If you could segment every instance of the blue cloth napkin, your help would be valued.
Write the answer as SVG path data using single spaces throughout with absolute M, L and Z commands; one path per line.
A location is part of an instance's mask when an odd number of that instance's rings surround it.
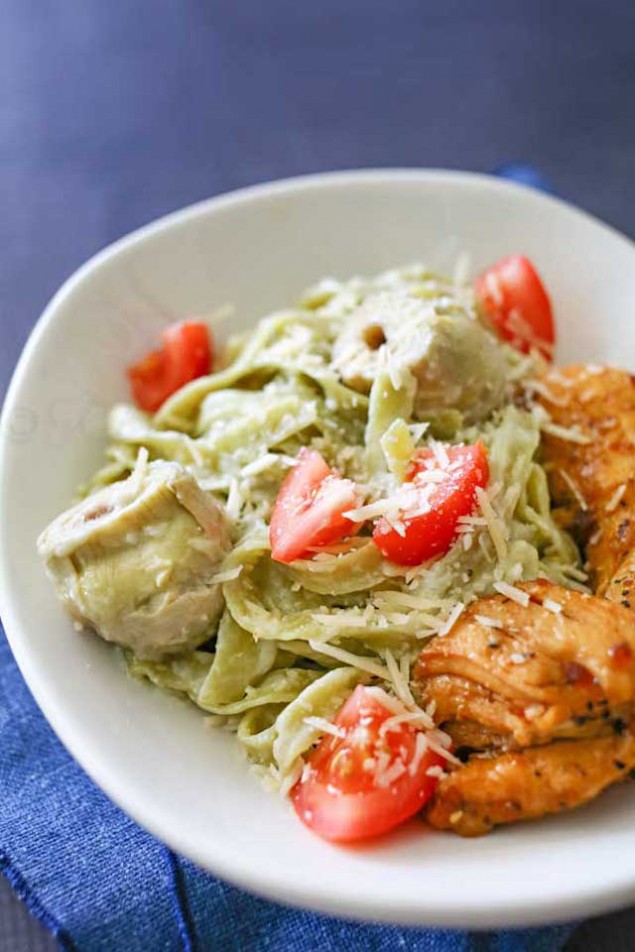
M 534 166 L 522 163 L 509 163 L 498 166 L 494 169 L 492 174 L 498 177 L 504 178 L 549 194 L 555 195 L 556 193 L 552 183 L 542 172 Z
M 487 933 L 411 929 L 353 923 L 287 908 L 255 898 L 205 873 L 167 849 L 119 810 L 93 783 L 66 752 L 39 711 L 23 681 L 0 628 L 0 869 L 22 900 L 65 949 L 84 952 L 287 952 L 300 948 L 309 952 L 390 952 L 401 949 L 411 952 L 553 952 L 560 950 L 573 929 L 571 925 Z M 497 174 L 549 192 L 553 189 L 533 167 L 515 164 L 496 169 Z

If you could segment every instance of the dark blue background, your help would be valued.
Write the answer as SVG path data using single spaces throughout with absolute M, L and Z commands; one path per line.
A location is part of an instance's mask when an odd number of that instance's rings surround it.
M 319 0 L 0 0 L 0 395 L 29 330 L 52 292 L 88 255 L 129 230 L 179 206 L 242 185 L 288 175 L 354 166 L 437 166 L 483 170 L 514 160 L 535 163 L 550 177 L 560 194 L 635 235 L 635 0 L 471 0 Z M 633 935 L 624 917 L 584 938 L 585 949 L 626 949 Z M 32 933 L 17 938 L 9 905 L 0 905 L 0 949 L 36 949 Z

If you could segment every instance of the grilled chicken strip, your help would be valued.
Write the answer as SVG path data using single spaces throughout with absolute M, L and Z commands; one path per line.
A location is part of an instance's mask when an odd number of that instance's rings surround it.
M 528 745 L 544 744 L 556 739 L 580 739 L 606 736 L 621 728 L 631 715 L 634 704 L 610 705 L 605 701 L 587 701 L 584 714 L 572 715 L 569 708 L 555 704 L 549 707 L 539 703 L 528 704 L 501 697 L 479 685 L 461 678 L 443 675 L 428 680 L 420 694 L 424 704 L 435 701 L 435 717 L 452 738 L 455 748 L 476 751 L 520 749 Z
M 635 609 L 635 378 L 621 369 L 573 366 L 550 370 L 540 382 L 537 399 L 549 414 L 553 425 L 543 438 L 543 460 L 548 472 L 552 495 L 563 521 L 585 549 L 595 593 Z M 557 427 L 574 428 L 574 442 L 557 435 Z
M 610 732 L 612 726 L 622 727 L 625 719 L 629 719 L 635 697 L 635 616 L 626 609 L 596 597 L 564 589 L 544 580 L 519 584 L 517 588 L 527 600 L 527 605 L 499 594 L 480 599 L 467 608 L 448 635 L 432 639 L 422 651 L 414 671 L 414 687 L 423 706 L 434 702 L 436 720 L 453 738 L 455 745 L 486 749 L 492 747 L 520 748 L 549 742 L 555 738 L 597 737 Z
M 518 752 L 509 752 L 493 758 L 474 758 L 466 765 L 441 780 L 427 812 L 427 821 L 437 829 L 450 830 L 467 837 L 485 834 L 495 826 L 518 821 L 536 819 L 544 815 L 578 807 L 594 798 L 610 785 L 628 778 L 635 767 L 635 738 L 629 728 L 622 733 L 597 739 L 559 742 Z

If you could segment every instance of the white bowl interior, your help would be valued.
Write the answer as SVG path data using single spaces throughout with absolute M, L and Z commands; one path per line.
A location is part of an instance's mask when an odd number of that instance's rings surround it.
M 106 408 L 127 395 L 122 369 L 148 347 L 165 321 L 234 304 L 235 313 L 218 328 L 241 329 L 272 309 L 292 302 L 302 288 L 325 275 L 343 277 L 421 260 L 448 271 L 461 250 L 471 254 L 474 271 L 512 250 L 527 254 L 536 263 L 553 295 L 560 337 L 559 359 L 610 362 L 634 368 L 635 249 L 625 238 L 561 203 L 495 180 L 461 174 L 378 172 L 318 177 L 251 190 L 197 206 L 148 227 L 89 262 L 55 297 L 28 346 L 7 399 L 2 427 L 0 594 L 4 621 L 14 652 L 35 695 L 55 729 L 83 766 L 131 815 L 172 846 L 218 874 L 272 898 L 351 916 L 437 925 L 480 926 L 535 922 L 594 912 L 629 900 L 635 887 L 635 803 L 629 788 L 615 790 L 583 811 L 535 824 L 510 828 L 475 842 L 429 832 L 418 823 L 367 848 L 339 849 L 315 839 L 295 820 L 285 802 L 264 792 L 247 769 L 232 736 L 206 729 L 196 709 L 126 678 L 115 653 L 95 637 L 77 635 L 57 603 L 35 554 L 35 538 L 50 518 L 67 505 L 75 487 L 101 462 Z

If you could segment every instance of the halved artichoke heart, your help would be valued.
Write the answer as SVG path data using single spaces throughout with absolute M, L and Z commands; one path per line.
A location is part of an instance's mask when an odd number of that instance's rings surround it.
M 349 387 L 367 394 L 380 370 L 388 365 L 399 371 L 407 371 L 414 377 L 416 385 L 414 416 L 421 419 L 434 412 L 452 409 L 460 411 L 466 423 L 474 423 L 487 417 L 503 401 L 506 378 L 506 363 L 499 344 L 468 310 L 445 309 L 397 290 L 370 295 L 347 320 L 333 347 L 332 365 Z
M 132 648 L 138 657 L 153 659 L 199 646 L 209 635 L 223 608 L 222 586 L 212 580 L 230 546 L 229 528 L 223 509 L 182 466 L 173 462 L 158 461 L 139 465 L 130 478 L 100 490 L 58 517 L 38 539 L 38 549 L 63 603 L 77 623 L 92 628 L 106 640 Z

